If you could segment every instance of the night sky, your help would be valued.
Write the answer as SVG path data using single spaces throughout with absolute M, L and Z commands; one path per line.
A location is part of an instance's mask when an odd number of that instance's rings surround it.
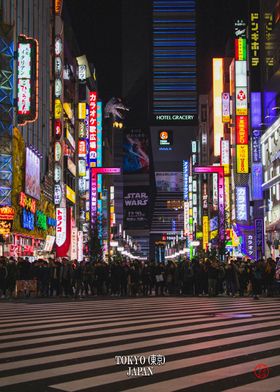
M 121 69 L 122 65 L 121 50 L 121 40 L 127 38 L 122 35 L 121 20 L 121 0 L 64 0 L 64 5 L 69 11 L 72 21 L 73 28 L 76 34 L 81 52 L 86 54 L 90 62 L 94 63 L 97 73 L 98 83 L 98 87 L 101 98 L 106 100 L 113 96 L 121 96 Z M 199 93 L 207 93 L 211 85 L 211 58 L 217 56 L 217 57 L 226 55 L 226 44 L 229 38 L 233 33 L 233 23 L 236 18 L 246 18 L 247 10 L 247 0 L 198 0 L 197 19 L 198 67 L 198 83 Z M 233 45 L 228 45 L 232 49 Z

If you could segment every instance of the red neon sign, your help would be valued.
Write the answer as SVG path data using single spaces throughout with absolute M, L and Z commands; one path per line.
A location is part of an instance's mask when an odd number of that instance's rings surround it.
M 248 144 L 248 117 L 244 115 L 242 116 L 236 116 L 236 144 Z
M 89 144 L 90 160 L 93 164 L 93 166 L 96 166 L 97 156 L 97 93 L 92 91 L 89 94 Z

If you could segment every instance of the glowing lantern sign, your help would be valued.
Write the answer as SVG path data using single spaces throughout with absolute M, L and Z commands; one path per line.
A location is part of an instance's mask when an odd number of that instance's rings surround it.
M 18 72 L 17 77 L 17 103 L 18 125 L 24 125 L 28 122 L 34 122 L 37 118 L 38 90 L 38 42 L 34 39 L 21 34 L 18 38 L 18 51 L 17 68 Z

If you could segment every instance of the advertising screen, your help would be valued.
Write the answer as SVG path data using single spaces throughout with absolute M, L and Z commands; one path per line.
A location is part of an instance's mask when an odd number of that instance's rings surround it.
M 131 129 L 124 134 L 124 140 L 123 147 L 124 151 L 123 162 L 123 166 L 124 174 L 145 173 L 149 171 L 149 142 L 148 137 L 145 132 L 141 129 Z
M 26 148 L 26 155 L 25 178 L 25 193 L 34 198 L 38 200 L 40 199 L 40 159 L 37 154 L 34 153 L 30 148 Z
M 149 186 L 141 186 L 140 190 L 138 186 L 130 186 L 124 188 L 124 226 L 126 229 L 141 228 L 149 228 L 149 198 L 150 190 Z
M 181 172 L 156 172 L 155 174 L 157 191 L 162 192 L 183 192 L 183 173 Z

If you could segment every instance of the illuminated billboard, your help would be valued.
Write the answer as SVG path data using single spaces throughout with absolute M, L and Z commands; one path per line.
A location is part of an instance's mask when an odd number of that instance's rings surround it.
M 219 157 L 220 153 L 220 141 L 223 136 L 224 130 L 224 126 L 222 120 L 222 104 L 223 82 L 223 58 L 213 58 L 213 114 L 214 144 L 214 155 Z
M 251 92 L 251 124 L 252 128 L 257 128 L 261 126 L 262 118 L 262 112 L 261 93 L 259 92 Z
M 236 145 L 236 166 L 237 166 L 236 170 L 238 174 L 248 174 L 249 172 L 249 157 L 248 144 L 243 144 L 245 145 Z
M 90 91 L 89 96 L 89 145 L 90 165 L 91 167 L 95 167 L 97 163 L 97 93 L 93 91 Z
M 247 86 L 247 62 L 245 61 L 236 61 L 235 64 L 235 83 L 237 87 L 243 87 Z
M 224 166 L 224 172 L 226 175 L 230 173 L 230 145 L 229 140 L 221 140 L 221 165 Z
M 18 38 L 18 49 L 17 47 L 18 55 L 17 68 L 18 72 L 17 77 L 17 103 L 18 125 L 24 125 L 28 122 L 36 121 L 37 117 L 38 87 L 38 42 L 34 39 L 21 34 Z
M 208 216 L 203 216 L 202 221 L 203 225 L 203 249 L 206 250 L 208 246 L 209 234 L 209 220 Z
M 123 164 L 124 174 L 128 174 L 145 173 L 149 171 L 150 160 L 149 157 L 149 140 L 147 135 L 143 129 L 131 129 L 124 132 L 123 149 Z
M 236 215 L 237 221 L 248 221 L 248 187 L 246 186 L 236 186 Z
M 247 91 L 247 87 L 236 87 L 236 115 L 247 115 L 248 113 L 248 106 Z
M 238 60 L 246 60 L 247 56 L 246 49 L 246 38 L 242 37 L 235 39 L 235 59 Z
M 230 122 L 230 94 L 226 92 L 222 93 L 222 121 L 223 123 L 227 123 Z
M 173 132 L 169 130 L 160 130 L 159 133 L 159 143 L 160 149 L 172 146 L 173 144 Z
M 38 155 L 33 151 L 30 148 L 26 148 L 26 153 L 25 176 L 25 193 L 34 198 L 38 200 L 40 199 L 40 159 Z
M 188 201 L 189 191 L 189 162 L 188 160 L 184 160 L 183 163 L 183 199 L 184 201 Z
M 248 144 L 248 117 L 246 116 L 236 116 L 236 144 Z
M 263 198 L 262 184 L 263 182 L 263 167 L 261 162 L 259 163 L 253 163 L 252 166 L 252 200 L 262 200 Z

